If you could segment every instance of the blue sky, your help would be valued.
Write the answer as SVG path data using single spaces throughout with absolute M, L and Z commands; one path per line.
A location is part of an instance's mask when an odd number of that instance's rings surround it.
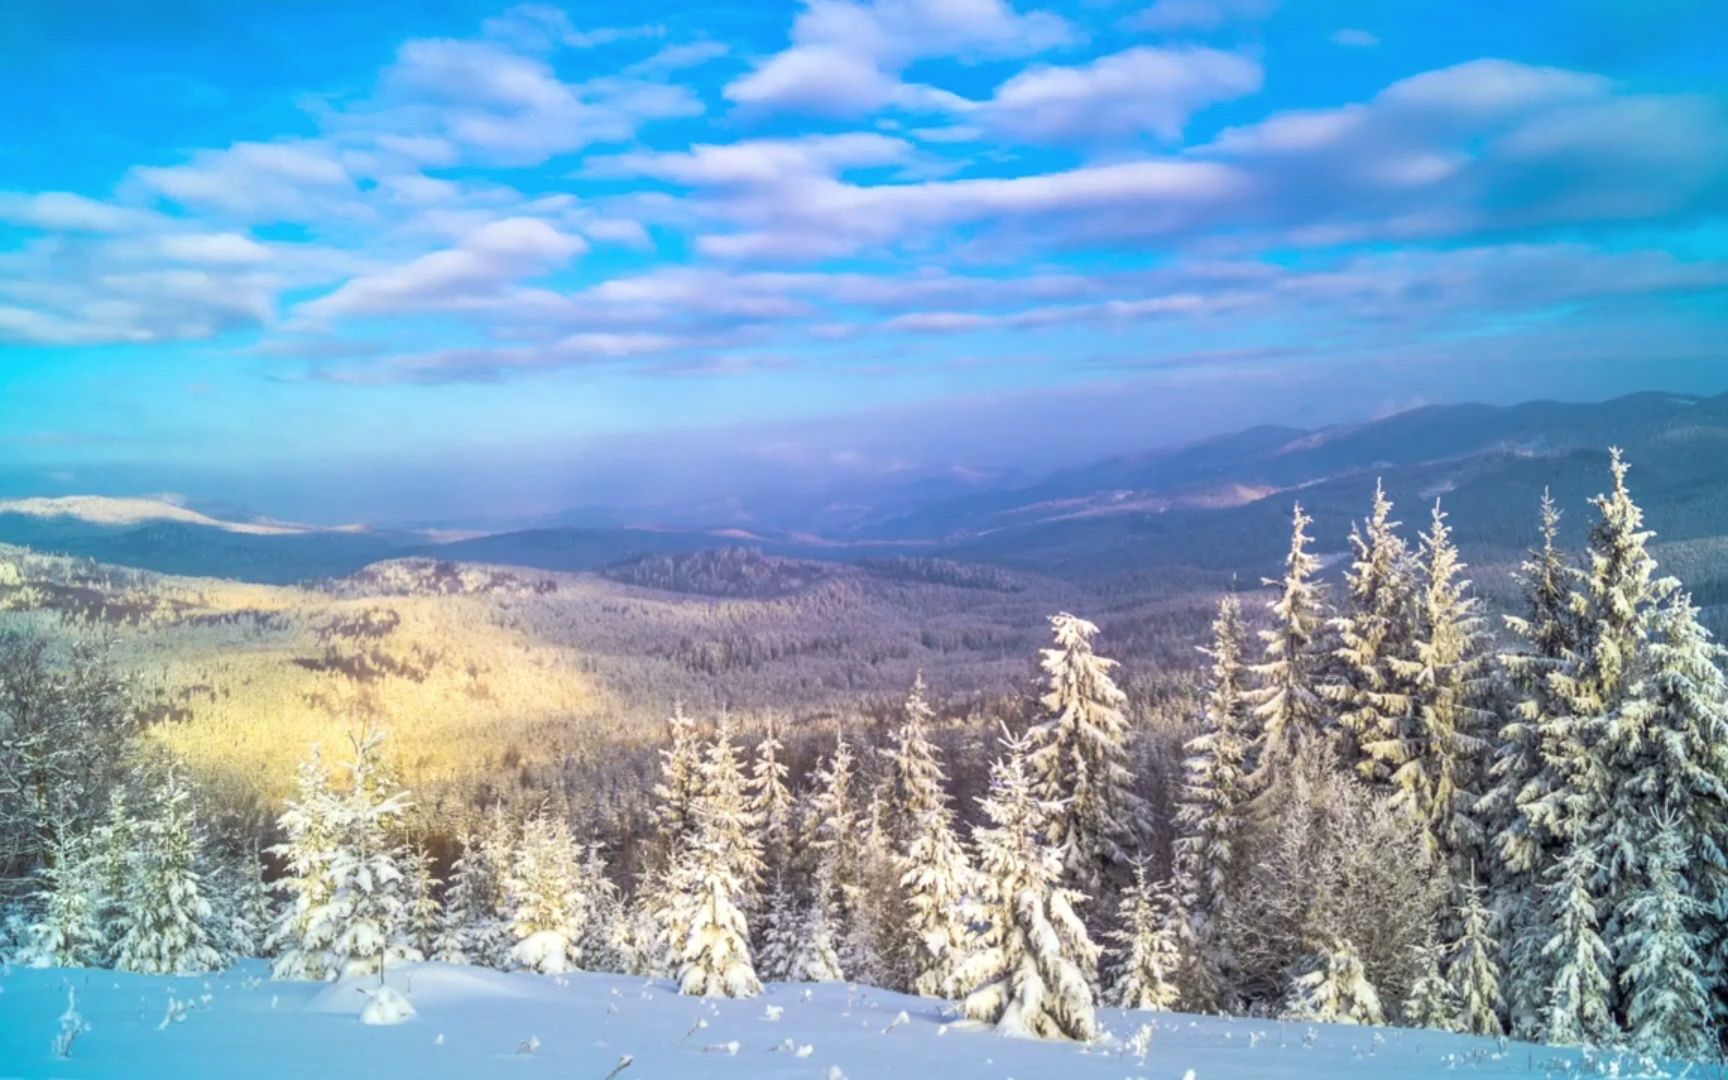
M 1050 465 L 1266 421 L 1319 424 L 1431 400 L 1596 397 L 1638 388 L 1728 391 L 1728 21 L 1711 2 L 1472 3 L 1237 0 L 819 0 L 813 3 L 545 4 L 20 0 L 0 34 L 0 123 L 0 490 L 187 490 L 324 517 L 548 510 L 575 500 L 697 496 L 766 472 L 877 477 L 932 463 Z

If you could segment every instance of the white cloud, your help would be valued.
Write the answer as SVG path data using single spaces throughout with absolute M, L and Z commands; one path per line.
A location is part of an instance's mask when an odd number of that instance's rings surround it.
M 456 310 L 489 304 L 515 281 L 554 270 L 587 249 L 585 242 L 536 219 L 512 218 L 490 223 L 465 236 L 456 247 L 426 254 L 399 265 L 356 277 L 332 292 L 301 305 L 297 313 L 304 320 L 323 321 L 349 316 Z
M 212 211 L 249 222 L 305 221 L 360 213 L 354 180 L 328 143 L 308 141 L 240 142 L 222 150 L 204 150 L 193 154 L 190 164 L 165 167 L 140 166 L 131 171 L 134 181 L 146 189 L 190 209 Z
M 103 233 L 132 231 L 159 223 L 159 218 L 147 212 L 96 200 L 68 192 L 45 192 L 32 194 L 0 191 L 0 221 L 36 229 L 60 231 Z
M 1053 143 L 1079 142 L 1149 133 L 1171 142 L 1179 138 L 1191 114 L 1206 106 L 1259 91 L 1264 73 L 1257 62 L 1238 54 L 1194 46 L 1167 48 L 1144 46 L 1105 56 L 1078 67 L 1033 66 L 1000 85 L 991 101 L 970 119 L 1014 138 Z
M 1273 0 L 1158 0 L 1129 21 L 1130 27 L 1154 32 L 1217 31 L 1235 23 L 1256 21 L 1266 18 L 1276 6 Z
M 739 104 L 761 109 L 841 117 L 866 115 L 890 104 L 912 109 L 951 109 L 965 105 L 957 96 L 937 88 L 904 82 L 900 74 L 915 60 L 934 57 L 1029 56 L 1072 40 L 1073 30 L 1062 18 L 1045 12 L 1020 13 L 1003 0 L 810 0 L 793 24 L 791 47 L 760 62 L 754 70 L 725 87 L 725 97 Z

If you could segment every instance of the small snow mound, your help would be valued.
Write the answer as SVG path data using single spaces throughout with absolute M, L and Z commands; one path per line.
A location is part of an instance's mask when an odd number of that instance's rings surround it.
M 401 1023 L 414 1016 L 416 1012 L 407 997 L 392 987 L 385 986 L 373 992 L 360 1014 L 360 1023 L 371 1026 L 387 1026 Z
M 489 999 L 520 1000 L 539 996 L 549 984 L 540 981 L 481 968 L 441 963 L 416 963 L 396 966 L 387 970 L 385 985 L 413 999 L 421 1009 L 468 1003 Z M 349 977 L 329 984 L 306 1003 L 306 1012 L 356 1014 L 366 1006 L 369 995 L 377 990 L 379 983 L 376 975 Z

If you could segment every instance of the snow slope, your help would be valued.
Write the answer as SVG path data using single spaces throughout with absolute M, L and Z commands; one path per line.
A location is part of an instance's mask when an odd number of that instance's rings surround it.
M 947 1020 L 941 1002 L 839 985 L 775 984 L 753 1001 L 709 1001 L 677 996 L 666 981 L 586 973 L 554 978 L 435 964 L 407 967 L 391 982 L 408 990 L 418 1015 L 394 1027 L 363 1026 L 358 1018 L 368 999 L 360 984 L 272 983 L 262 963 L 248 962 L 227 973 L 201 978 L 143 977 L 106 971 L 13 969 L 0 975 L 0 1079 L 52 1077 L 127 1080 L 342 1080 L 542 1078 L 604 1080 L 625 1054 L 633 1059 L 615 1080 L 793 1080 L 924 1080 L 1185 1080 L 1256 1080 L 1260 1078 L 1434 1078 L 1459 1076 L 1681 1076 L 1629 1057 L 1590 1060 L 1586 1054 L 1433 1032 L 1101 1011 L 1113 1045 L 1094 1047 L 1012 1040 Z M 89 1027 L 63 1061 L 50 1052 L 70 986 Z M 1158 1025 L 1143 1059 L 1129 1043 L 1148 1022 Z

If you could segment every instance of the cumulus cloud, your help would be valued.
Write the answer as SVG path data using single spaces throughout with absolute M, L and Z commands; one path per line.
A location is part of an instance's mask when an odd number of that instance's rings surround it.
M 1258 21 L 1270 15 L 1276 6 L 1273 0 L 1157 0 L 1128 21 L 1132 28 L 1156 32 L 1205 32 L 1216 31 L 1237 23 Z
M 724 89 L 728 100 L 757 109 L 840 117 L 863 116 L 890 104 L 915 109 L 964 107 L 964 101 L 952 93 L 903 80 L 902 72 L 916 60 L 933 57 L 1019 56 L 1034 54 L 1069 41 L 1074 33 L 1066 21 L 1048 12 L 1018 12 L 1004 0 L 873 0 L 811 0 L 793 23 L 790 48 L 767 58 Z
M 1260 64 L 1244 56 L 1211 48 L 1189 46 L 1169 48 L 1143 46 L 1102 57 L 1082 66 L 1035 66 L 1007 80 L 971 119 L 1011 138 L 1054 143 L 1085 142 L 1147 133 L 1172 142 L 1179 139 L 1190 116 L 1203 107 L 1258 92 L 1264 76 Z
M 516 281 L 548 272 L 580 254 L 587 246 L 582 238 L 562 233 L 542 220 L 512 217 L 485 225 L 466 235 L 456 247 L 423 255 L 400 265 L 355 277 L 330 293 L 301 305 L 297 314 L 308 320 L 326 320 L 349 316 L 464 309 L 488 303 Z

